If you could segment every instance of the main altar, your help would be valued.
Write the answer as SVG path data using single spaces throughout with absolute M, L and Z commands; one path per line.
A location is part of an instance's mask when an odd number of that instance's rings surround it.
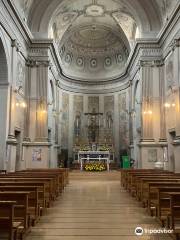
M 75 144 L 73 150 L 73 162 L 79 164 L 80 170 L 83 170 L 85 164 L 93 162 L 104 163 L 106 166 L 107 171 L 109 171 L 111 162 L 114 162 L 114 149 L 112 137 L 113 121 L 111 114 L 107 113 L 105 117 L 103 113 L 97 112 L 93 108 L 93 111 L 88 113 L 84 113 L 86 125 L 86 138 L 82 139 L 80 132 L 81 126 L 80 128 L 81 122 L 78 116 L 75 120 Z
M 80 168 L 81 172 L 83 169 L 83 165 L 86 161 L 86 163 L 92 161 L 97 161 L 102 162 L 102 161 L 106 163 L 107 167 L 107 171 L 109 171 L 110 157 L 110 152 L 108 151 L 79 151 L 78 154 L 78 160 L 80 164 Z

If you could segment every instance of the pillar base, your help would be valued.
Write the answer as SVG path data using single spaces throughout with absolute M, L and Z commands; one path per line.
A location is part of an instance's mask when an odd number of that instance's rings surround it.
M 23 142 L 23 154 L 24 152 L 22 159 L 25 163 L 24 168 L 49 168 L 50 166 L 50 151 L 51 143 L 49 142 Z

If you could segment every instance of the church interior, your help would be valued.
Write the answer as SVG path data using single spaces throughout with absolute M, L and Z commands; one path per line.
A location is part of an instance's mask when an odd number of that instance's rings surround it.
M 0 0 L 0 240 L 134 240 L 138 239 L 149 240 L 161 240 L 180 239 L 180 32 L 180 0 Z

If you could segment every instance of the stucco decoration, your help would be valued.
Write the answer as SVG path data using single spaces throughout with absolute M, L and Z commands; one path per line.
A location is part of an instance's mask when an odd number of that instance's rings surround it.
M 61 138 L 62 148 L 67 149 L 68 149 L 68 134 L 69 118 L 69 94 L 63 92 L 62 95 L 62 115 L 61 134 L 62 132 Z
M 113 17 L 122 28 L 124 31 L 126 35 L 129 40 L 133 40 L 137 37 L 139 37 L 137 29 L 137 26 L 135 20 L 129 15 L 125 13 L 118 11 L 112 14 Z
M 83 57 L 78 57 L 76 61 L 77 66 L 83 68 L 84 66 L 84 61 Z
M 112 65 L 112 59 L 110 57 L 106 57 L 104 63 L 104 67 L 107 68 L 111 67 Z
M 160 9 L 161 14 L 164 22 L 168 20 L 175 6 L 178 2 L 180 0 L 156 0 L 157 3 Z
M 25 21 L 27 21 L 29 13 L 30 13 L 30 10 L 34 1 L 35 0 L 14 0 L 14 2 L 18 9 L 22 17 Z
M 97 114 L 99 111 L 99 96 L 89 96 L 88 99 L 88 112 L 90 112 L 90 113 L 94 111 L 94 109 Z
M 119 127 L 120 125 L 119 129 L 120 149 L 127 149 L 128 143 L 129 145 L 128 132 L 128 122 L 126 108 L 126 99 L 127 95 L 126 92 L 122 92 L 124 93 L 119 94 Z
M 130 41 L 135 39 L 135 35 L 137 28 L 135 21 L 128 11 L 128 7 L 120 1 L 90 0 L 82 1 L 84 0 L 78 0 L 72 1 L 68 0 L 62 2 L 59 6 L 51 20 L 50 26 L 49 36 L 55 39 L 59 46 L 59 52 L 61 59 L 61 63 L 62 71 L 64 75 L 75 80 L 89 80 L 96 81 L 117 78 L 124 70 L 130 51 Z
M 175 83 L 174 83 L 173 68 L 174 68 L 173 65 L 173 54 L 171 54 L 168 58 L 165 64 L 166 72 L 166 82 L 167 90 L 172 87 L 173 87 Z
M 97 67 L 97 59 L 93 58 L 95 59 L 91 59 L 90 62 L 90 66 L 93 68 Z
M 20 58 L 18 59 L 17 68 L 16 83 L 16 88 L 20 90 L 22 94 L 24 92 L 25 86 L 25 63 L 23 63 L 23 62 Z
M 70 64 L 72 61 L 72 54 L 71 53 L 67 53 L 64 59 L 64 60 L 67 65 L 71 65 Z
M 126 43 L 123 42 L 119 33 L 115 32 L 110 27 L 99 24 L 89 25 L 82 24 L 79 28 L 71 28 L 65 35 L 62 39 L 61 43 L 59 47 L 59 53 L 61 57 L 61 64 L 64 75 L 71 77 L 74 79 L 87 80 L 87 79 L 92 81 L 103 80 L 115 77 L 121 73 L 124 69 L 129 53 Z M 71 67 L 72 68 L 67 67 L 67 62 Z
M 105 7 L 102 5 L 98 5 L 97 3 L 95 4 L 91 4 L 87 6 L 85 6 L 85 16 L 92 17 L 98 17 L 103 16 L 105 11 Z
M 77 18 L 78 14 L 78 13 L 73 11 L 71 12 L 61 12 L 57 14 L 51 28 L 49 35 L 50 38 L 54 38 L 57 43 L 60 42 L 62 37 L 64 33 L 68 28 L 73 21 Z

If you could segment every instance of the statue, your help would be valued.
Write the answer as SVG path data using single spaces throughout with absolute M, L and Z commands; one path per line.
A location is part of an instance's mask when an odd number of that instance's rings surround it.
M 80 136 L 81 128 L 81 118 L 80 114 L 77 114 L 75 118 L 74 125 L 75 132 L 75 136 L 78 137 Z
M 107 112 L 106 117 L 106 125 L 108 129 L 112 129 L 113 125 L 113 121 L 111 112 Z

